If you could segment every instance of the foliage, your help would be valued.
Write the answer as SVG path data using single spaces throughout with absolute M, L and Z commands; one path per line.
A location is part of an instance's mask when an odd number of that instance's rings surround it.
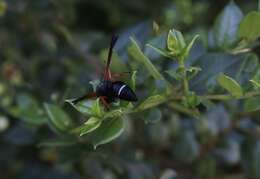
M 259 12 L 255 11 L 256 2 L 241 3 L 221 1 L 217 2 L 201 1 L 140 1 L 134 0 L 130 2 L 73 1 L 63 0 L 59 1 L 3 0 L 0 4 L 0 32 L 2 48 L 0 50 L 0 142 L 1 146 L 0 167 L 1 175 L 5 178 L 183 178 L 236 178 L 244 176 L 255 178 L 259 177 L 259 121 L 260 97 L 259 38 L 260 34 L 259 21 Z M 74 98 L 95 90 L 106 59 L 110 34 L 117 28 L 120 36 L 115 48 L 111 66 L 112 72 L 122 72 L 131 71 L 130 75 L 122 79 L 135 91 L 139 99 L 138 103 L 133 103 L 119 100 L 111 104 L 109 110 L 104 107 L 99 98 L 84 100 L 76 104 L 71 102 Z M 141 21 L 140 16 L 146 14 L 146 20 L 129 28 L 134 23 Z

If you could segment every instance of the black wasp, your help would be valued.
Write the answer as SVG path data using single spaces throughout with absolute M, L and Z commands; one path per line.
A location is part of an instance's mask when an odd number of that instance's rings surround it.
M 113 102 L 117 99 L 120 99 L 128 101 L 137 101 L 137 97 L 135 93 L 133 91 L 126 83 L 119 81 L 114 81 L 113 78 L 117 76 L 120 76 L 124 73 L 120 74 L 115 74 L 114 77 L 109 68 L 111 61 L 111 60 L 113 49 L 118 38 L 118 36 L 113 35 L 112 38 L 110 46 L 106 65 L 103 78 L 96 88 L 96 92 L 90 93 L 81 97 L 78 98 L 72 101 L 75 104 L 83 100 L 94 97 L 99 97 L 106 108 L 109 108 L 109 103 Z

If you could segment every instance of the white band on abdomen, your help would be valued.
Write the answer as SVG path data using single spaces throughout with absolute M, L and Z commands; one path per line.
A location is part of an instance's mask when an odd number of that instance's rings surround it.
M 126 86 L 127 85 L 122 85 L 124 86 L 121 86 L 118 93 L 118 97 L 119 97 L 122 91 Z

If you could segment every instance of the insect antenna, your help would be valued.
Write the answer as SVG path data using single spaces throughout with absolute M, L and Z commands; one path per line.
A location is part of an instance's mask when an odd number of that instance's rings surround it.
M 104 75 L 104 79 L 106 80 L 110 80 L 111 78 L 111 76 L 109 68 L 111 61 L 113 49 L 115 45 L 118 38 L 118 37 L 117 35 L 113 35 L 111 41 L 109 51 L 106 65 Z

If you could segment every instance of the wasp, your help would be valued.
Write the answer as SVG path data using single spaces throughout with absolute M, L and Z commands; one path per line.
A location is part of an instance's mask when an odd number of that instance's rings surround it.
M 113 49 L 115 45 L 118 38 L 118 36 L 114 35 L 113 34 L 111 41 L 109 50 L 106 64 L 103 77 L 99 84 L 97 86 L 96 91 L 75 99 L 71 102 L 75 104 L 83 100 L 96 97 L 96 98 L 100 98 L 101 102 L 104 104 L 107 109 L 109 109 L 109 104 L 113 102 L 117 99 L 133 102 L 138 100 L 136 95 L 132 89 L 125 83 L 121 81 L 114 81 L 113 76 L 113 74 L 111 74 L 110 67 L 112 57 Z M 120 74 L 117 74 L 118 77 L 124 73 Z

